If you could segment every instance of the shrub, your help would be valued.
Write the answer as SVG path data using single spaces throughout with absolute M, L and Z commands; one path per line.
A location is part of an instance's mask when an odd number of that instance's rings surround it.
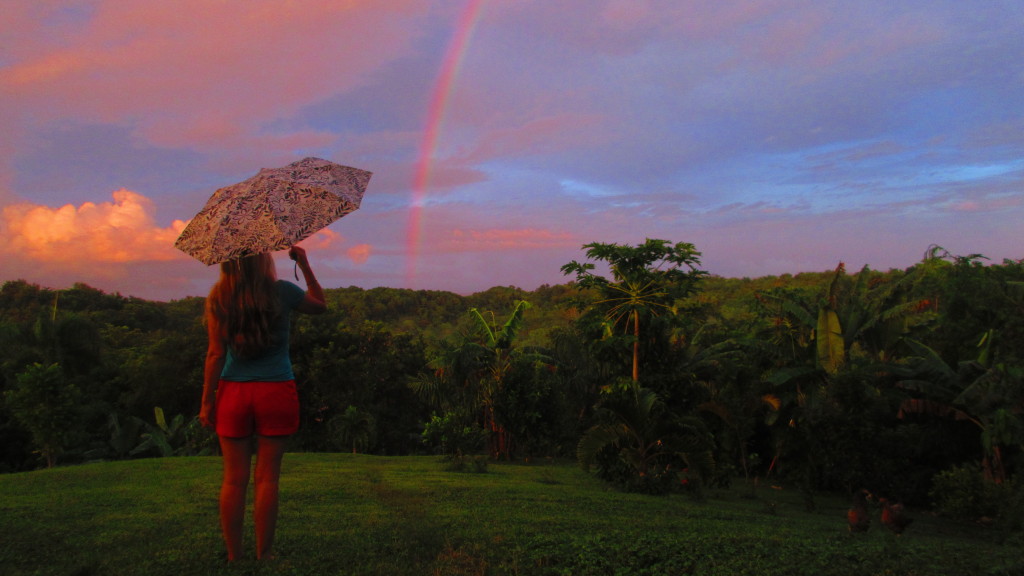
M 481 450 L 487 437 L 485 431 L 476 424 L 465 424 L 463 419 L 452 413 L 447 413 L 443 416 L 432 415 L 431 419 L 425 426 L 421 436 L 424 444 L 431 447 L 438 453 L 448 456 L 459 454 L 471 454 Z
M 983 521 L 1010 520 L 1013 509 L 1022 507 L 1022 490 L 1015 489 L 1014 482 L 1008 481 L 998 484 L 986 478 L 980 468 L 975 465 L 961 465 L 934 475 L 932 488 L 929 493 L 936 511 L 941 515 L 962 520 Z
M 56 363 L 46 365 L 35 363 L 16 375 L 16 385 L 2 395 L 14 420 L 20 423 L 31 435 L 34 444 L 45 459 L 47 467 L 55 466 L 58 457 L 68 446 L 81 425 L 80 404 L 83 397 L 81 391 L 67 379 L 60 365 Z

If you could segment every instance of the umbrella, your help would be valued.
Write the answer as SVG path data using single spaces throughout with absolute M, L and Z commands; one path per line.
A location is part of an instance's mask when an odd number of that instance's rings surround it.
M 288 248 L 358 208 L 371 176 L 371 172 L 340 165 L 318 158 L 307 158 L 281 168 L 263 169 L 252 178 L 217 190 L 202 209 L 189 223 L 175 242 L 177 248 L 209 265 L 251 255 Z

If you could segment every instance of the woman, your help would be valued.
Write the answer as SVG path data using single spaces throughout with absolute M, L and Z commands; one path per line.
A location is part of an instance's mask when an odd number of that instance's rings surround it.
M 288 253 L 301 270 L 308 288 L 306 292 L 292 283 L 277 279 L 271 254 L 261 254 L 221 263 L 221 276 L 207 297 L 205 317 L 209 338 L 200 421 L 217 432 L 223 457 L 223 480 L 220 496 L 220 517 L 229 562 L 241 558 L 243 545 L 242 529 L 252 456 L 255 450 L 255 503 L 256 555 L 258 559 L 270 559 L 278 512 L 278 487 L 282 457 L 288 436 L 298 430 L 299 406 L 289 353 L 290 312 L 318 314 L 326 310 L 324 295 L 310 267 L 304 249 L 295 246 Z

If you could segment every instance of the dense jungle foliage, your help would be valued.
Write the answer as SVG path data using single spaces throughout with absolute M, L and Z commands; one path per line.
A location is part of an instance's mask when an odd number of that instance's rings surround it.
M 836 270 L 751 279 L 712 277 L 700 270 L 700 254 L 689 244 L 652 240 L 636 247 L 596 243 L 585 246 L 587 260 L 562 267 L 570 282 L 529 291 L 504 286 L 467 296 L 447 292 L 355 287 L 328 289 L 329 313 L 293 319 L 293 359 L 300 388 L 302 425 L 291 446 L 296 451 L 339 451 L 393 455 L 441 453 L 457 467 L 480 459 L 573 458 L 624 490 L 659 493 L 733 482 L 789 482 L 801 490 L 810 509 L 816 492 L 860 490 L 970 520 L 1018 525 L 1024 517 L 1024 381 L 1024 262 L 991 263 L 981 255 L 957 256 L 932 246 L 920 263 L 905 270 Z M 0 286 L 0 471 L 11 472 L 86 461 L 215 453 L 216 440 L 196 422 L 206 343 L 202 297 L 162 303 L 105 293 L 83 284 L 56 291 L 19 280 Z M 596 262 L 612 271 L 607 279 L 594 272 Z

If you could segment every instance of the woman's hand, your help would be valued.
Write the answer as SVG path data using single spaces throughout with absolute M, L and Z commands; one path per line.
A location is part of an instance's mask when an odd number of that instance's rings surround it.
M 308 264 L 308 261 L 305 250 L 301 247 L 297 246 L 292 246 L 289 250 L 289 257 L 300 264 Z
M 204 399 L 199 414 L 199 420 L 203 427 L 211 430 L 215 430 L 216 423 L 215 420 L 215 403 Z

